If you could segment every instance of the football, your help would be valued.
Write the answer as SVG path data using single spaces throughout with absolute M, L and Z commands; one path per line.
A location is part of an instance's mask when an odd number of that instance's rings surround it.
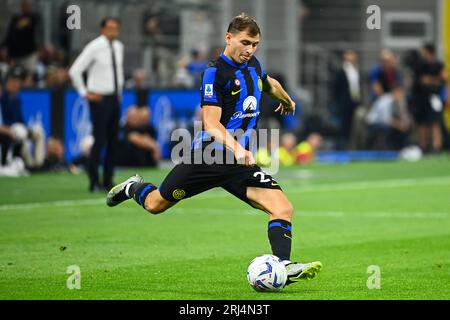
M 287 279 L 287 271 L 281 259 L 273 255 L 266 254 L 257 257 L 253 259 L 248 267 L 247 272 L 247 278 L 250 285 L 257 291 L 279 291 L 285 286 Z

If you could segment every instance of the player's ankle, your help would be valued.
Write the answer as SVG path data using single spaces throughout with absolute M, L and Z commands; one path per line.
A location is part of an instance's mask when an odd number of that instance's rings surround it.
M 132 198 L 132 196 L 130 196 L 129 192 L 131 185 L 135 182 L 131 182 L 127 184 L 125 188 L 125 194 L 128 198 Z

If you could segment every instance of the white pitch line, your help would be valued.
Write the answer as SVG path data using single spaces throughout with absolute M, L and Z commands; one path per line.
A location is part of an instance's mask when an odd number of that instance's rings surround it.
M 289 186 L 284 188 L 284 192 L 290 193 L 330 192 L 352 190 L 362 190 L 406 187 L 417 186 L 433 186 L 446 185 L 450 184 L 450 177 L 446 176 L 441 177 L 434 177 L 411 179 L 399 179 L 383 180 L 364 182 L 352 182 L 336 183 L 324 185 L 309 186 L 290 188 Z M 90 199 L 68 200 L 56 201 L 38 202 L 19 204 L 8 204 L 0 205 L 0 211 L 15 210 L 22 210 L 38 208 L 57 207 L 87 206 L 105 204 L 105 198 L 92 198 Z M 211 191 L 199 195 L 196 197 L 205 199 L 210 198 L 217 198 L 228 197 L 231 195 L 226 192 L 218 191 Z
M 295 215 L 300 218 L 305 217 L 324 217 L 347 218 L 368 218 L 383 219 L 387 218 L 404 219 L 450 219 L 450 212 L 404 212 L 374 211 L 361 213 L 338 211 L 302 211 L 301 209 L 295 211 Z M 176 207 L 169 210 L 173 212 L 183 213 L 187 212 L 195 214 L 199 213 L 216 214 L 224 214 L 228 215 L 231 214 L 242 215 L 240 214 L 257 215 L 263 212 L 261 211 L 253 209 L 233 210 L 204 207 L 200 208 L 176 208 Z
M 450 212 L 397 212 L 381 211 L 365 212 L 357 215 L 355 212 L 333 211 L 307 211 L 297 210 L 295 214 L 298 218 L 307 217 L 320 217 L 343 218 L 349 218 L 353 217 L 360 218 L 367 218 L 384 219 L 388 218 L 403 219 L 450 219 Z M 0 210 L 13 209 L 29 209 L 47 207 L 50 205 L 53 207 L 64 207 L 90 205 L 104 204 L 104 199 L 85 199 L 83 200 L 60 201 L 52 202 L 32 203 L 25 205 L 9 205 L 1 206 Z M 215 207 L 187 208 L 179 208 L 175 207 L 169 210 L 175 213 L 183 213 L 188 212 L 194 214 L 202 213 L 213 214 L 239 215 L 243 214 L 248 215 L 257 215 L 262 213 L 261 211 L 253 209 L 234 210 L 224 209 L 219 209 Z
M 0 205 L 0 211 L 13 210 L 33 209 L 37 208 L 56 207 L 67 207 L 78 206 L 95 205 L 104 204 L 106 203 L 104 198 L 97 198 L 93 199 L 89 199 L 69 200 L 55 201 L 43 202 L 39 202 L 19 204 L 12 204 Z

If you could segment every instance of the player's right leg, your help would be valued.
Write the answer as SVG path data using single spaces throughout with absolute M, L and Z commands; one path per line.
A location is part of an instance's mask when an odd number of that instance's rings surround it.
M 322 263 L 318 261 L 307 263 L 294 262 L 290 260 L 292 236 L 291 232 L 292 228 L 291 222 L 293 213 L 293 208 L 290 202 L 284 193 L 280 190 L 270 188 L 267 184 L 261 184 L 261 187 L 247 187 L 247 197 L 248 203 L 254 207 L 262 210 L 269 214 L 268 238 L 271 244 L 273 254 L 282 259 L 286 267 L 288 276 L 287 285 L 303 280 L 309 280 L 314 278 L 320 271 L 322 267 Z
M 168 201 L 162 197 L 159 191 L 153 184 L 144 182 L 143 178 L 138 175 L 136 175 L 115 186 L 110 190 L 107 196 L 107 205 L 111 207 L 115 206 L 129 199 L 133 199 L 141 206 L 149 212 L 155 214 L 161 213 L 175 204 L 175 202 Z

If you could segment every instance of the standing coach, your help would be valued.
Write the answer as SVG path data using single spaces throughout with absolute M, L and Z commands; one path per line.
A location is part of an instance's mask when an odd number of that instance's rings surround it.
M 124 82 L 123 69 L 124 46 L 117 38 L 119 34 L 120 24 L 119 19 L 108 17 L 101 22 L 101 35 L 87 44 L 81 53 L 74 62 L 69 72 L 73 84 L 80 95 L 88 100 L 93 128 L 94 143 L 91 150 L 88 164 L 89 182 L 89 191 L 94 192 L 102 190 L 109 190 L 113 185 L 113 177 L 118 136 L 120 112 L 120 98 Z M 103 169 L 103 180 L 100 184 L 98 169 L 99 168 L 102 148 L 106 147 Z M 84 82 L 82 74 L 87 70 L 87 88 Z

